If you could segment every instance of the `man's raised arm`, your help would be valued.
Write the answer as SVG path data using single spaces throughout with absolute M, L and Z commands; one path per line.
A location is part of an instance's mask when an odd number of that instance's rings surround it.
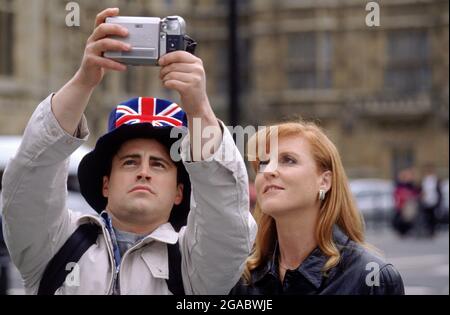
M 177 90 L 181 97 L 181 104 L 188 117 L 189 131 L 190 137 L 183 140 L 181 150 L 185 166 L 190 176 L 192 190 L 191 207 L 187 227 L 180 232 L 183 278 L 186 294 L 227 294 L 242 275 L 244 263 L 250 253 L 256 233 L 256 225 L 249 211 L 248 176 L 243 160 L 228 130 L 217 119 L 210 105 L 206 92 L 206 79 L 201 59 L 182 51 L 168 54 L 160 59 L 161 71 L 161 78 L 165 87 Z
M 80 67 L 72 79 L 55 94 L 49 95 L 35 110 L 25 130 L 22 142 L 17 153 L 8 164 L 3 177 L 2 201 L 5 239 L 13 261 L 21 273 L 27 287 L 36 286 L 48 262 L 59 249 L 75 228 L 70 212 L 66 210 L 66 189 L 68 158 L 88 137 L 88 129 L 83 113 L 94 89 L 102 80 L 105 69 L 124 71 L 126 66 L 102 57 L 102 53 L 107 50 L 128 50 L 120 41 L 104 38 L 108 35 L 126 36 L 127 31 L 119 26 L 103 23 L 106 17 L 118 14 L 118 9 L 107 9 L 97 16 L 95 29 L 88 39 Z

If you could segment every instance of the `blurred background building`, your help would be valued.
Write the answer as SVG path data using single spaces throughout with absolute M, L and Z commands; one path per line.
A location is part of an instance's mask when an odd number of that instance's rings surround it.
M 368 27 L 365 22 L 367 0 L 238 0 L 237 5 L 237 53 L 234 57 L 239 63 L 237 79 L 239 96 L 239 124 L 256 126 L 294 115 L 316 120 L 325 128 L 340 150 L 348 175 L 353 178 L 367 177 L 392 178 L 401 168 L 432 163 L 436 165 L 441 176 L 448 177 L 449 111 L 449 2 L 445 0 L 400 0 L 380 1 L 380 26 Z M 57 91 L 75 72 L 81 60 L 85 43 L 92 30 L 96 14 L 105 7 L 116 6 L 121 7 L 121 15 L 163 16 L 176 14 L 185 17 L 189 34 L 199 42 L 197 54 L 203 59 L 207 74 L 208 92 L 215 111 L 226 123 L 230 122 L 229 8 L 231 0 L 155 0 L 149 1 L 79 0 L 80 27 L 69 27 L 65 24 L 67 0 L 0 0 L 0 134 L 21 134 L 35 106 L 52 91 Z M 109 73 L 94 94 L 87 113 L 92 134 L 91 143 L 106 130 L 106 114 L 116 102 L 138 95 L 149 95 L 177 99 L 177 95 L 160 87 L 157 67 L 132 67 L 125 73 Z
M 377 0 L 380 7 L 380 26 L 366 26 L 366 0 L 76 0 L 0 0 L 0 180 L 7 161 L 20 144 L 20 137 L 5 137 L 22 133 L 31 114 L 39 102 L 66 83 L 79 67 L 87 38 L 92 32 L 96 14 L 107 7 L 121 7 L 121 15 L 157 16 L 182 15 L 187 23 L 187 31 L 198 43 L 196 54 L 204 61 L 207 78 L 207 91 L 217 116 L 229 125 L 262 126 L 281 119 L 298 116 L 318 122 L 327 132 L 339 149 L 347 172 L 351 180 L 350 187 L 367 224 L 367 241 L 384 251 L 388 260 L 398 268 L 404 279 L 407 294 L 448 294 L 448 250 L 449 96 L 449 0 Z M 411 167 L 421 170 L 426 164 L 433 164 L 442 180 L 443 204 L 438 216 L 440 233 L 434 237 L 423 238 L 420 216 L 410 238 L 399 237 L 391 227 L 391 219 L 394 213 L 394 179 L 400 170 Z M 158 67 L 130 67 L 126 73 L 108 73 L 93 95 L 86 112 L 91 132 L 90 145 L 105 131 L 107 114 L 117 102 L 136 96 L 146 95 L 178 100 L 178 94 L 161 88 Z M 24 294 L 23 285 L 16 269 L 11 265 L 10 271 L 0 274 L 0 294 L 8 287 L 8 294 Z M 76 188 L 76 167 L 68 180 L 68 204 L 75 209 L 83 209 L 83 199 Z M 66 5 L 70 2 L 78 3 L 80 10 L 80 26 L 66 26 Z M 255 202 L 255 188 L 250 185 L 250 194 Z M 0 252 L 0 268 L 6 268 L 2 261 Z M 9 286 L 4 277 L 10 273 Z

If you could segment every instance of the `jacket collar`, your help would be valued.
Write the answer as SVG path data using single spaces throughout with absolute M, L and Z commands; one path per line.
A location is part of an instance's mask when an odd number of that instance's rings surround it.
M 161 225 L 148 235 L 142 240 L 145 244 L 153 240 L 159 241 L 165 243 L 171 244 L 175 244 L 178 240 L 178 233 L 169 222 Z M 103 228 L 110 230 L 109 221 L 109 216 L 105 210 L 100 214 L 87 214 L 81 215 L 78 219 L 77 226 L 85 223 L 92 222 L 98 225 Z
M 177 233 L 171 224 L 168 222 L 161 225 L 152 232 L 140 240 L 145 244 L 154 240 L 170 244 L 175 244 L 178 240 L 178 231 Z M 109 215 L 106 211 L 102 211 L 101 215 L 110 231 L 112 228 L 112 222 Z
M 161 242 L 171 244 L 175 244 L 178 240 L 178 236 L 179 238 L 178 231 L 177 233 L 171 224 L 171 223 L 167 222 L 167 223 L 161 225 L 150 234 L 144 239 L 147 242 L 152 240 L 156 240 Z
M 301 274 L 317 289 L 320 287 L 325 276 L 322 269 L 328 259 L 328 257 L 317 246 L 295 271 Z M 279 279 L 278 262 L 279 252 L 278 241 L 276 241 L 275 247 L 271 259 L 267 261 L 266 265 L 262 268 L 255 271 L 253 276 L 254 284 L 269 276 Z M 338 248 L 340 249 L 348 243 L 349 239 L 336 224 L 333 228 L 333 238 Z M 335 268 L 332 268 L 329 272 L 327 276 L 330 276 L 333 272 Z

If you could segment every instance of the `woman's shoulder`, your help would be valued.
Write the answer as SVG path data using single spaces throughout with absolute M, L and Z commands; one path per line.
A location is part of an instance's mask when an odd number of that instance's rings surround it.
M 368 265 L 377 264 L 380 268 L 380 269 L 388 264 L 382 255 L 375 248 L 368 245 L 364 245 L 360 243 L 354 241 L 345 233 L 338 227 L 335 227 L 333 231 L 333 237 L 334 241 L 339 249 L 341 256 L 341 264 L 346 265 Z
M 341 262 L 345 267 L 353 269 L 356 274 L 359 271 L 364 278 L 365 283 L 369 286 L 372 294 L 404 294 L 404 287 L 402 278 L 399 272 L 392 263 L 388 261 L 379 253 L 374 249 L 352 241 L 349 241 L 342 252 L 342 258 Z

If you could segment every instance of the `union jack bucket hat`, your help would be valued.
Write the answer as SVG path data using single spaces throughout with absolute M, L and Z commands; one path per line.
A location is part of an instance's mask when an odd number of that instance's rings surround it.
M 112 159 L 123 143 L 131 139 L 142 138 L 155 139 L 166 147 L 170 151 L 171 146 L 185 134 L 187 129 L 187 118 L 185 112 L 175 103 L 167 100 L 149 97 L 139 97 L 122 102 L 113 109 L 109 115 L 108 132 L 99 138 L 94 149 L 83 158 L 78 167 L 78 176 L 81 193 L 91 207 L 99 213 L 106 209 L 107 199 L 102 195 L 103 176 L 110 174 Z M 177 231 L 185 224 L 190 207 L 190 195 L 191 191 L 190 180 L 182 162 L 180 158 L 176 163 L 178 182 L 184 183 L 183 198 L 181 204 L 173 206 L 169 221 Z M 180 131 L 171 134 L 172 128 L 176 128 Z

